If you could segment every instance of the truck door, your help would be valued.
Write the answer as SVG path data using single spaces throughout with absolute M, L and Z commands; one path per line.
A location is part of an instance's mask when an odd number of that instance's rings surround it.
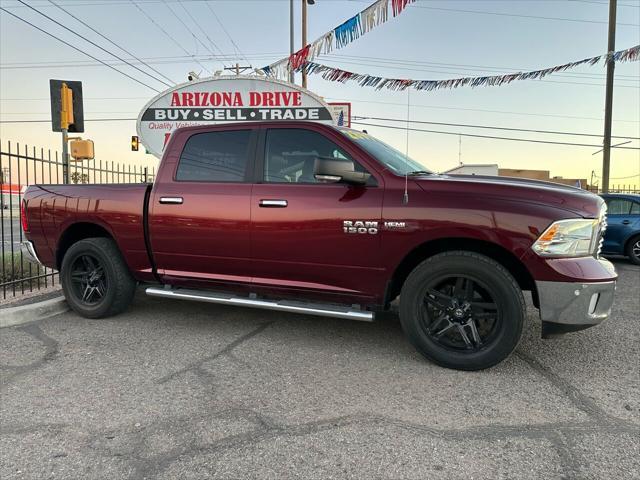
M 169 146 L 171 152 L 166 157 L 150 198 L 149 217 L 149 236 L 158 274 L 170 283 L 208 286 L 216 282 L 251 282 L 250 243 L 250 203 L 252 185 L 248 179 L 254 166 L 256 131 L 250 128 L 231 129 L 227 126 L 218 130 L 186 130 L 178 133 Z
M 381 267 L 379 226 L 381 219 L 383 192 L 382 179 L 372 175 L 369 185 L 353 186 L 341 183 L 322 183 L 314 178 L 314 166 L 316 157 L 331 157 L 354 163 L 354 169 L 367 171 L 353 156 L 327 135 L 311 128 L 295 128 L 275 126 L 263 129 L 258 144 L 256 179 L 251 198 L 252 226 L 252 247 L 254 263 L 254 284 L 295 289 L 314 290 L 320 293 L 370 296 L 383 290 L 384 272 Z

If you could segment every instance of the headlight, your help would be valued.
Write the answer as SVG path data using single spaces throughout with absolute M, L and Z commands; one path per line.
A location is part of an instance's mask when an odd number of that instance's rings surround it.
M 539 255 L 545 257 L 577 257 L 593 255 L 597 248 L 600 219 L 570 219 L 557 221 L 547 228 L 545 231 L 532 246 L 533 250 Z

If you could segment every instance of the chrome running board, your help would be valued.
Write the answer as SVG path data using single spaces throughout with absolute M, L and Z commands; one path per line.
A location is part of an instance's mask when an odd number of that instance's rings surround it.
M 197 301 L 253 308 L 257 308 L 303 314 L 372 322 L 374 318 L 373 312 L 335 305 L 317 304 L 285 300 L 275 301 L 235 296 L 231 294 L 179 288 L 147 287 L 146 294 L 150 296 Z

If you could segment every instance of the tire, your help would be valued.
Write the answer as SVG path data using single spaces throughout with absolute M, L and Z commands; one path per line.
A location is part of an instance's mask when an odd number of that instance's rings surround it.
M 72 309 L 83 317 L 96 319 L 116 315 L 124 311 L 130 304 L 135 293 L 136 282 L 130 273 L 114 241 L 107 238 L 88 238 L 77 242 L 68 249 L 63 259 L 60 275 L 63 289 L 67 302 Z
M 400 299 L 400 318 L 403 329 L 409 340 L 424 357 L 443 367 L 461 370 L 479 370 L 492 367 L 508 357 L 515 349 L 521 339 L 526 309 L 523 294 L 513 276 L 496 261 L 477 253 L 464 251 L 452 251 L 436 255 L 425 260 L 412 271 L 402 287 Z
M 640 265 L 640 235 L 636 235 L 628 241 L 625 249 L 625 253 L 631 262 L 637 265 Z

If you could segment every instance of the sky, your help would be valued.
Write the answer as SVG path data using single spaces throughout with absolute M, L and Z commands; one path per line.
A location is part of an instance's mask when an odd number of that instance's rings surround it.
M 330 101 L 351 101 L 353 115 L 407 120 L 407 101 L 411 120 L 594 134 L 590 137 L 412 124 L 414 128 L 453 132 L 453 135 L 421 132 L 409 132 L 409 154 L 432 170 L 443 171 L 462 163 L 496 163 L 502 168 L 548 169 L 552 176 L 593 179 L 597 184 L 602 173 L 602 153 L 594 154 L 600 147 L 580 147 L 467 137 L 458 134 L 478 134 L 596 145 L 602 145 L 606 69 L 600 64 L 553 75 L 541 80 L 521 81 L 499 87 L 465 88 L 427 92 L 396 92 L 325 81 L 319 76 L 309 76 L 308 89 Z M 392 78 L 437 79 L 500 74 L 544 68 L 606 53 L 608 4 L 605 0 L 420 0 L 405 11 L 343 48 L 315 60 L 345 70 Z M 176 83 L 185 82 L 189 71 L 206 73 L 193 56 L 211 72 L 237 63 L 263 67 L 289 54 L 289 0 L 135 0 L 141 9 L 155 21 L 150 21 L 128 0 L 53 0 Z M 0 11 L 0 121 L 49 119 L 49 78 L 83 81 L 85 118 L 134 118 L 157 92 L 114 71 Z M 135 134 L 135 121 L 87 122 L 84 137 L 94 139 L 97 159 L 146 166 L 158 164 L 154 157 L 130 150 L 130 137 Z M 640 62 L 615 65 L 613 132 L 615 136 L 640 137 Z M 366 7 L 372 0 L 318 0 L 308 10 L 310 42 Z M 0 123 L 0 137 L 3 149 L 8 141 L 58 150 L 61 135 L 51 131 L 49 123 Z M 102 60 L 118 61 L 14 0 L 0 0 L 1 6 Z M 624 49 L 640 43 L 640 0 L 619 0 L 615 49 Z M 640 150 L 612 149 L 610 183 L 640 186 Z M 32 6 L 125 59 L 132 58 L 45 0 L 24 0 Z M 407 145 L 407 131 L 354 124 L 403 151 Z M 116 67 L 159 91 L 168 87 L 124 64 Z M 296 48 L 300 48 L 300 0 L 295 0 Z M 368 120 L 372 123 L 401 126 L 405 123 Z M 640 148 L 639 139 L 623 146 Z M 139 68 L 159 77 L 142 64 Z

